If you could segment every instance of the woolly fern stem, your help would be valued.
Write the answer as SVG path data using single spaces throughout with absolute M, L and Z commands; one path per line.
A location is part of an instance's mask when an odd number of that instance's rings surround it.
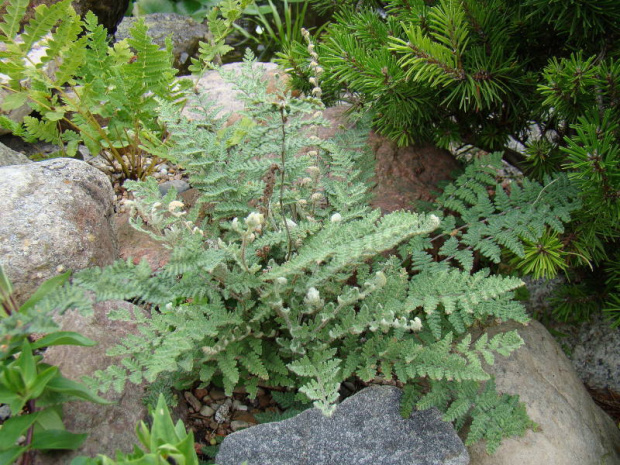
M 284 112 L 284 105 L 280 104 L 281 130 L 282 134 L 281 145 L 281 165 L 280 174 L 281 180 L 279 202 L 287 237 L 287 248 L 288 246 L 286 261 L 290 260 L 292 252 L 292 240 L 284 208 L 283 198 L 284 192 L 284 187 L 286 171 L 285 163 L 286 153 L 286 116 Z

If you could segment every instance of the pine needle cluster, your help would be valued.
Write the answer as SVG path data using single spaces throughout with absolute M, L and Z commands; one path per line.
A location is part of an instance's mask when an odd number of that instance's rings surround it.
M 563 3 L 540 0 L 507 1 L 503 0 L 401 0 L 346 2 L 314 1 L 320 7 L 335 9 L 333 20 L 317 43 L 318 62 L 324 69 L 324 98 L 326 102 L 345 100 L 371 113 L 376 130 L 402 145 L 423 141 L 447 148 L 464 147 L 503 152 L 504 158 L 518 165 L 530 177 L 544 183 L 544 176 L 564 171 L 579 190 L 582 206 L 565 232 L 551 231 L 525 245 L 525 253 L 510 262 L 520 271 L 540 278 L 565 272 L 572 281 L 584 282 L 592 267 L 607 271 L 616 259 L 620 214 L 619 112 L 620 66 L 618 60 L 620 29 L 620 4 L 610 0 Z M 295 77 L 293 83 L 303 90 L 309 89 L 307 61 L 308 54 L 302 44 L 293 44 L 280 55 L 280 61 Z M 608 295 L 609 308 L 614 308 L 618 283 L 608 274 L 609 285 L 589 292 Z

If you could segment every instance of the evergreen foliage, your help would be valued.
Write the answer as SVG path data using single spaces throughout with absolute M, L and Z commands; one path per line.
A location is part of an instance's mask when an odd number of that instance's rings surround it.
M 316 126 L 324 124 L 317 97 L 293 98 L 282 81 L 275 80 L 276 91 L 268 94 L 249 56 L 241 76 L 226 76 L 238 86 L 247 107 L 233 123 L 225 125 L 226 117 L 215 118 L 219 110 L 199 97 L 191 103 L 191 120 L 179 115 L 169 104 L 162 104 L 161 117 L 171 135 L 166 144 L 157 148 L 186 169 L 202 194 L 193 208 L 186 207 L 172 191 L 162 198 L 153 180 L 131 184 L 133 224 L 173 249 L 169 263 L 153 273 L 146 262 L 136 265 L 130 260 L 81 272 L 74 282 L 97 293 L 97 299 L 124 299 L 140 303 L 143 309 L 130 312 L 119 310 L 110 317 L 136 321 L 142 334 L 128 337 L 109 354 L 124 356 L 122 363 L 97 374 L 96 386 L 121 390 L 126 380 L 137 383 L 175 380 L 176 389 L 194 384 L 222 383 L 227 393 L 242 384 L 252 396 L 260 385 L 296 388 L 298 400 L 309 400 L 329 415 L 338 399 L 339 384 L 354 375 L 365 381 L 396 378 L 407 386 L 403 411 L 436 405 L 444 409 L 446 419 L 463 426 L 469 418 L 475 423 L 469 441 L 485 437 L 492 451 L 506 433 L 520 433 L 532 425 L 514 396 L 497 396 L 483 365 L 518 348 L 523 343 L 516 332 L 473 339 L 467 328 L 494 320 L 528 322 L 523 308 L 512 299 L 514 290 L 522 285 L 520 279 L 495 275 L 479 264 L 481 260 L 497 261 L 503 249 L 523 254 L 526 239 L 536 240 L 547 231 L 558 231 L 578 204 L 565 176 L 515 186 L 508 194 L 490 174 L 501 158 L 497 155 L 477 161 L 444 195 L 437 207 L 453 209 L 454 215 L 396 212 L 383 216 L 368 207 L 368 171 L 371 161 L 368 151 L 359 148 L 364 132 L 349 131 L 346 138 L 358 140 L 353 149 L 315 135 Z
M 9 77 L 6 88 L 10 93 L 3 103 L 3 110 L 11 110 L 27 103 L 39 116 L 26 116 L 22 124 L 18 124 L 5 117 L 0 118 L 0 124 L 29 141 L 44 140 L 65 147 L 65 155 L 72 157 L 77 155 L 78 144 L 83 143 L 93 156 L 101 154 L 112 172 L 119 172 L 122 178 L 141 179 L 153 172 L 160 159 L 153 156 L 147 161 L 141 145 L 149 141 L 163 138 L 163 127 L 158 124 L 155 111 L 157 106 L 156 98 L 173 101 L 179 97 L 179 84 L 175 84 L 174 77 L 176 72 L 172 67 L 171 43 L 165 51 L 153 44 L 142 21 L 138 21 L 131 29 L 129 39 L 109 46 L 105 29 L 97 24 L 96 18 L 91 12 L 83 22 L 72 8 L 70 0 L 37 7 L 35 17 L 25 26 L 23 34 L 18 34 L 18 25 L 29 2 L 12 0 L 0 26 L 1 34 L 0 39 L 6 46 L 6 51 L 1 53 L 0 71 Z M 32 63 L 27 55 L 37 43 L 45 48 L 45 54 L 39 63 Z
M 511 262 L 517 269 L 535 276 L 552 276 L 563 269 L 573 281 L 583 281 L 591 266 L 606 270 L 618 243 L 620 218 L 619 107 L 620 69 L 619 59 L 620 5 L 611 0 L 577 1 L 568 4 L 543 0 L 442 0 L 334 2 L 315 0 L 319 6 L 336 8 L 335 16 L 316 48 L 318 64 L 323 68 L 323 97 L 326 102 L 343 100 L 371 112 L 376 130 L 403 145 L 425 140 L 441 147 L 469 147 L 498 152 L 543 184 L 545 175 L 564 171 L 579 190 L 583 206 L 566 232 L 549 230 L 540 240 L 528 242 L 523 258 Z M 301 43 L 292 44 L 279 59 L 295 76 L 294 85 L 309 92 L 308 52 Z M 610 293 L 609 304 L 612 309 L 617 280 L 598 294 Z M 522 153 L 514 151 L 515 143 L 520 144 Z

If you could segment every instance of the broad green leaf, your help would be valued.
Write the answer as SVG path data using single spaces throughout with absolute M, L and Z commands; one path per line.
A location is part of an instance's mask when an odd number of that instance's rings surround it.
M 15 462 L 27 449 L 24 447 L 15 446 L 5 450 L 0 451 L 0 464 L 11 464 Z
M 86 387 L 81 384 L 66 378 L 62 376 L 58 376 L 50 381 L 47 386 L 50 391 L 59 392 L 70 395 L 92 402 L 102 404 L 110 404 L 114 403 L 98 396 L 92 392 Z
M 67 345 L 84 346 L 88 347 L 96 345 L 98 343 L 76 332 L 64 331 L 60 331 L 49 334 L 31 344 L 33 349 L 35 349 L 59 345 Z
M 11 410 L 12 413 L 19 413 L 25 404 L 27 402 L 14 390 L 10 389 L 4 385 L 0 385 L 0 403 L 7 404 Z
M 33 440 L 31 444 L 31 449 L 44 450 L 75 450 L 79 448 L 87 437 L 87 434 L 78 434 L 69 432 L 65 430 L 47 430 L 43 431 L 39 431 L 33 436 Z
M 46 408 L 37 412 L 39 415 L 36 422 L 36 428 L 42 430 L 61 430 L 66 429 L 63 422 L 62 417 L 62 405 L 57 405 L 53 407 Z
M 40 414 L 39 412 L 29 414 L 25 415 L 13 416 L 4 422 L 1 428 L 2 434 L 0 434 L 0 450 L 4 451 L 14 446 L 16 442 L 28 429 L 36 421 Z M 6 462 L 2 462 L 0 459 L 0 463 L 8 463 Z
M 61 110 L 56 110 L 58 111 L 54 111 L 46 112 L 44 116 L 49 120 L 52 121 L 57 121 L 61 120 L 65 116 L 65 112 Z

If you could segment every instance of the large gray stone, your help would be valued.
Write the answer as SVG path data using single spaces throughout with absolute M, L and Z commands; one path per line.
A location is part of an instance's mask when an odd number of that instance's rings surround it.
M 518 394 L 525 404 L 530 418 L 540 426 L 539 431 L 529 431 L 522 437 L 505 439 L 496 453 L 490 457 L 485 451 L 485 443 L 481 442 L 469 448 L 471 465 L 620 465 L 620 432 L 612 420 L 595 404 L 583 385 L 570 362 L 549 332 L 538 321 L 532 321 L 527 327 L 514 322 L 503 323 L 489 329 L 489 337 L 501 332 L 517 329 L 526 344 L 508 357 L 497 357 L 493 366 L 487 368 L 496 378 L 498 391 L 511 394 Z
M 582 323 L 573 344 L 571 356 L 572 361 L 581 379 L 590 387 L 603 390 L 608 388 L 620 394 L 620 328 L 611 328 L 610 323 L 600 313 L 592 317 L 591 321 Z
M 161 47 L 165 47 L 166 38 L 170 36 L 173 45 L 174 67 L 179 70 L 179 74 L 184 75 L 189 73 L 188 68 L 191 63 L 190 58 L 197 56 L 200 41 L 205 41 L 208 31 L 207 26 L 196 21 L 189 17 L 171 13 L 155 13 L 142 16 L 141 18 L 149 28 L 149 35 L 153 40 L 153 42 Z M 130 17 L 126 17 L 119 25 L 115 37 L 117 42 L 128 37 L 130 29 L 140 18 Z
M 332 417 L 325 417 L 318 409 L 310 409 L 288 420 L 259 425 L 226 436 L 215 461 L 220 465 L 239 465 L 246 460 L 249 465 L 397 465 L 467 465 L 469 461 L 466 449 L 451 425 L 442 421 L 438 410 L 415 412 L 410 419 L 403 419 L 399 412 L 400 390 L 389 386 L 372 386 L 341 402 Z
M 68 402 L 64 406 L 64 424 L 69 431 L 89 434 L 88 438 L 78 451 L 38 454 L 36 463 L 40 465 L 62 465 L 70 463 L 72 458 L 79 455 L 92 456 L 104 454 L 114 458 L 117 449 L 127 452 L 133 451 L 133 444 L 138 442 L 135 432 L 137 422 L 146 418 L 147 410 L 142 401 L 144 391 L 143 387 L 127 383 L 121 394 L 111 391 L 101 396 L 115 403 L 110 405 L 102 405 L 79 401 Z M 107 316 L 110 311 L 119 308 L 125 308 L 131 311 L 136 307 L 126 302 L 120 301 L 105 301 L 94 305 L 94 312 L 92 316 L 85 317 L 74 310 L 66 313 L 57 321 L 64 331 L 75 331 L 98 342 L 95 347 L 55 346 L 48 348 L 45 354 L 45 362 L 59 367 L 63 376 L 79 382 L 83 376 L 91 375 L 97 370 L 104 370 L 112 363 L 119 360 L 105 356 L 106 351 L 128 336 L 138 332 L 135 324 L 129 322 L 109 320 Z
M 32 163 L 26 156 L 19 152 L 13 150 L 0 142 L 0 167 L 5 166 L 24 164 Z
M 65 270 L 75 270 L 111 264 L 118 256 L 114 217 L 114 194 L 109 180 L 103 173 L 84 162 L 72 159 L 61 158 L 37 163 L 0 167 L 0 261 L 13 284 L 18 301 L 22 302 L 45 280 Z

